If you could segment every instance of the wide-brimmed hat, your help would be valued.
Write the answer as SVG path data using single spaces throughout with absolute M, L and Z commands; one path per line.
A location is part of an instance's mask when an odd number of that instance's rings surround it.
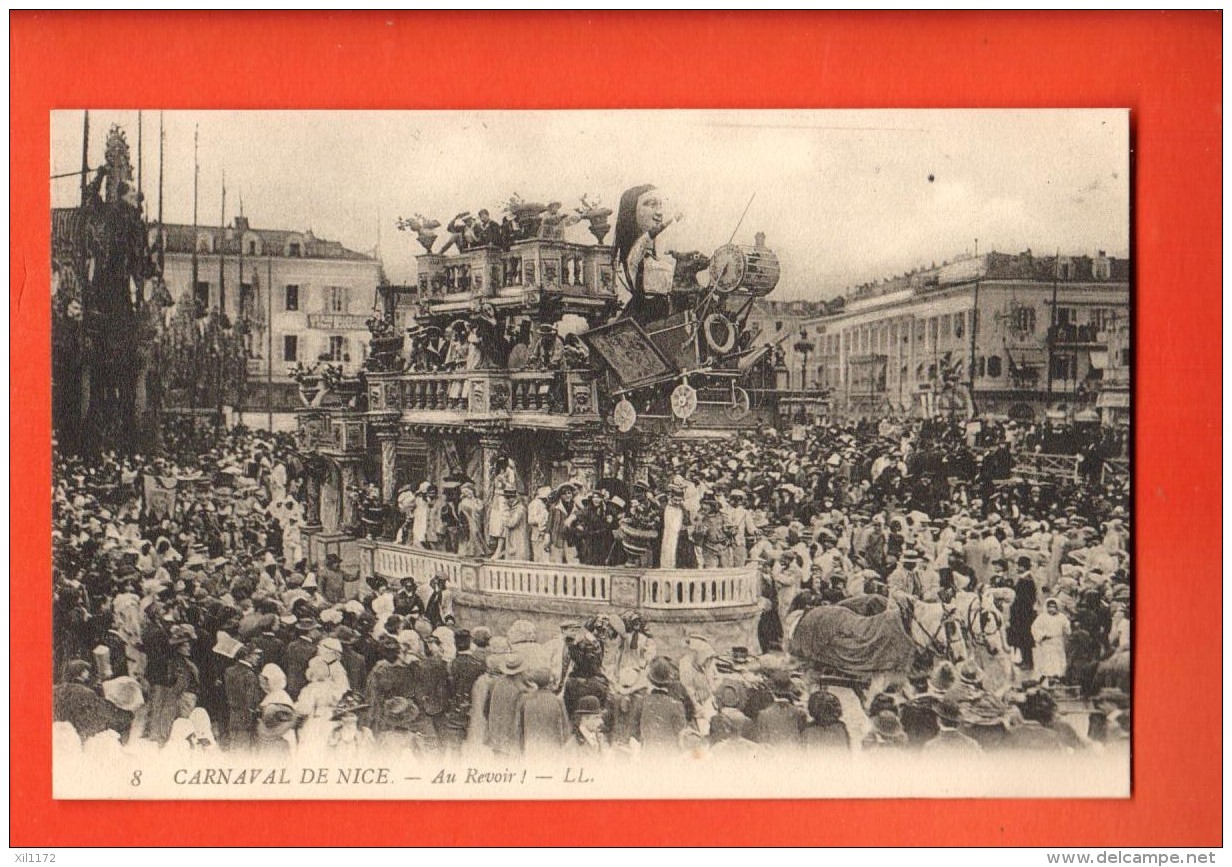
M 354 714 L 370 706 L 365 700 L 363 696 L 357 692 L 348 690 L 336 704 L 333 712 L 332 719 L 336 721 L 347 715 Z
M 133 713 L 145 703 L 142 690 L 136 679 L 130 676 L 120 676 L 107 681 L 102 684 L 103 695 L 106 700 L 122 710 Z
M 297 716 L 293 708 L 288 705 L 275 703 L 264 706 L 261 710 L 258 722 L 258 735 L 265 738 L 277 738 L 294 728 L 297 720 Z
M 1004 725 L 1009 716 L 1009 709 L 997 698 L 989 694 L 984 694 L 965 704 L 960 711 L 961 721 L 967 725 L 996 727 Z
M 227 658 L 234 659 L 244 644 L 224 631 L 219 630 L 216 634 L 216 642 L 212 649 L 215 652 Z
M 934 711 L 938 718 L 943 721 L 957 726 L 961 720 L 960 708 L 956 702 L 949 700 L 943 700 L 934 704 Z
M 525 661 L 521 654 L 517 653 L 508 653 L 503 656 L 501 660 L 501 672 L 505 675 L 513 675 L 521 673 L 525 670 Z
M 957 673 L 952 663 L 946 661 L 937 665 L 928 678 L 929 687 L 938 692 L 945 692 L 952 688 L 957 683 Z
M 197 635 L 194 628 L 190 625 L 186 624 L 176 624 L 171 628 L 169 641 L 173 646 L 178 644 L 189 643 L 197 639 Z
M 666 688 L 679 682 L 679 674 L 675 664 L 667 657 L 660 656 L 653 658 L 647 668 L 646 677 L 651 684 L 658 687 Z
M 305 632 L 310 632 L 319 626 L 316 619 L 308 617 L 301 617 L 296 620 L 295 627 L 298 631 Z
M 969 660 L 963 663 L 959 670 L 959 677 L 962 682 L 970 686 L 981 686 L 983 681 L 983 676 L 978 666 L 973 662 Z
M 417 703 L 406 697 L 400 696 L 395 696 L 385 700 L 383 704 L 383 718 L 386 723 L 393 727 L 409 726 L 419 719 L 421 711 Z
M 903 729 L 899 719 L 892 711 L 884 710 L 877 714 L 874 720 L 874 728 L 877 733 L 884 737 L 898 737 L 903 735 Z

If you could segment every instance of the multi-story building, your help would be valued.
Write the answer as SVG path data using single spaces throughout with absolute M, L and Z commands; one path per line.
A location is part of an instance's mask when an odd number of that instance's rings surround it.
M 1029 250 L 1017 255 L 991 252 L 862 286 L 847 295 L 842 310 L 804 325 L 817 347 L 816 368 L 820 386 L 832 389 L 835 408 L 849 415 L 907 414 L 930 415 L 941 410 L 937 403 L 947 379 L 970 398 L 978 415 L 1038 419 L 1094 412 L 1098 401 L 1128 404 L 1128 379 L 1120 387 L 1120 397 L 1100 397 L 1109 366 L 1128 369 L 1129 261 L 1105 256 L 1035 256 Z M 1110 344 L 1116 343 L 1117 358 L 1110 360 Z
M 296 385 L 287 371 L 296 362 L 340 365 L 346 373 L 356 373 L 365 361 L 369 332 L 365 324 L 377 302 L 377 288 L 382 280 L 382 267 L 377 257 L 349 250 L 340 243 L 316 238 L 311 231 L 255 229 L 241 215 L 227 228 L 168 224 L 164 276 L 172 299 L 194 298 L 200 310 L 217 310 L 220 302 L 232 323 L 244 322 L 248 333 L 248 380 L 240 409 L 248 426 L 293 427 L 292 411 L 300 406 Z M 194 248 L 197 262 L 195 287 L 193 283 Z

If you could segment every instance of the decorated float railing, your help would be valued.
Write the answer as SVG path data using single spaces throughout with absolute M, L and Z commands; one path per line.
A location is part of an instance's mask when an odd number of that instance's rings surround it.
M 404 421 L 411 423 L 463 423 L 469 420 L 508 418 L 515 421 L 520 414 L 550 415 L 584 421 L 598 419 L 592 374 L 586 371 L 532 371 L 483 370 L 473 371 L 369 374 L 369 410 L 373 412 L 400 412 Z
M 501 597 L 670 610 L 741 608 L 757 604 L 761 585 L 756 565 L 734 568 L 692 570 L 586 566 L 582 565 L 480 560 L 446 553 L 427 551 L 383 541 L 360 540 L 360 577 L 375 575 L 394 581 L 410 576 L 422 583 L 441 573 L 448 577 L 451 586 L 464 592 Z
M 697 608 L 751 605 L 757 602 L 761 585 L 755 566 L 737 568 L 693 570 L 653 570 L 642 574 L 640 582 L 641 606 L 651 608 Z
M 588 569 L 584 572 L 573 566 L 552 567 L 548 564 L 521 564 L 513 562 L 494 561 L 482 563 L 478 576 L 478 587 L 481 592 L 547 598 L 610 602 L 610 570 Z

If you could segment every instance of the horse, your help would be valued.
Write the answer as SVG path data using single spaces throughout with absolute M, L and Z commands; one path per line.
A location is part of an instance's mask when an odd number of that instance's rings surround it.
M 934 658 L 954 659 L 955 643 L 950 627 L 954 623 L 955 609 L 949 603 L 924 601 L 905 594 L 894 593 L 888 598 L 853 597 L 837 605 L 823 605 L 807 611 L 793 629 L 790 644 L 790 654 L 810 664 L 820 681 L 845 684 L 860 694 L 872 683 L 905 679 L 931 670 Z

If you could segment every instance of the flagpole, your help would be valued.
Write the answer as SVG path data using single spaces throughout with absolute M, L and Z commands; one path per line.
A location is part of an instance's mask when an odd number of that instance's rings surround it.
M 84 111 L 83 130 L 82 156 L 81 163 L 81 204 L 85 206 L 87 197 L 87 190 L 89 181 L 88 177 L 89 169 L 88 161 L 89 141 L 89 110 Z
M 221 205 L 220 212 L 219 243 L 219 293 L 218 310 L 220 319 L 225 316 L 225 243 L 226 239 L 225 228 L 226 195 L 225 176 L 225 168 L 222 173 Z
M 273 305 L 272 255 L 267 249 L 267 321 L 266 325 L 267 331 L 267 390 L 266 394 L 267 412 L 267 423 L 268 429 L 272 435 L 273 430 L 272 391 L 272 369 L 274 361 L 273 354 L 273 322 L 272 317 Z
M 193 199 L 193 221 L 191 269 L 192 273 L 192 285 L 190 289 L 190 297 L 195 306 L 197 287 L 199 280 L 198 229 L 199 177 L 198 147 L 199 127 L 194 127 L 194 176 Z M 208 308 L 208 297 L 205 302 Z M 194 319 L 196 315 L 196 311 L 194 307 Z
M 143 172 L 143 112 L 139 109 L 138 114 L 137 170 L 137 189 L 139 196 L 142 192 Z
M 225 220 L 226 200 L 225 167 L 222 172 L 222 181 L 219 236 L 219 299 L 217 328 L 215 332 L 217 344 L 216 386 L 217 390 L 216 399 L 217 423 L 220 432 L 224 425 L 223 413 L 224 403 L 224 335 L 226 319 L 225 304 L 225 247 L 226 239 Z
M 199 161 L 198 156 L 199 126 L 194 126 L 194 175 L 193 198 L 193 229 L 191 243 L 192 256 L 191 260 L 192 282 L 189 295 L 189 302 L 192 306 L 192 325 L 194 333 L 204 335 L 204 320 L 198 325 L 197 288 L 199 284 L 199 246 L 198 242 L 199 220 Z M 199 395 L 200 367 L 192 364 L 190 408 L 190 422 L 193 441 L 197 436 L 196 413 Z M 201 316 L 207 315 L 209 298 L 207 294 Z

